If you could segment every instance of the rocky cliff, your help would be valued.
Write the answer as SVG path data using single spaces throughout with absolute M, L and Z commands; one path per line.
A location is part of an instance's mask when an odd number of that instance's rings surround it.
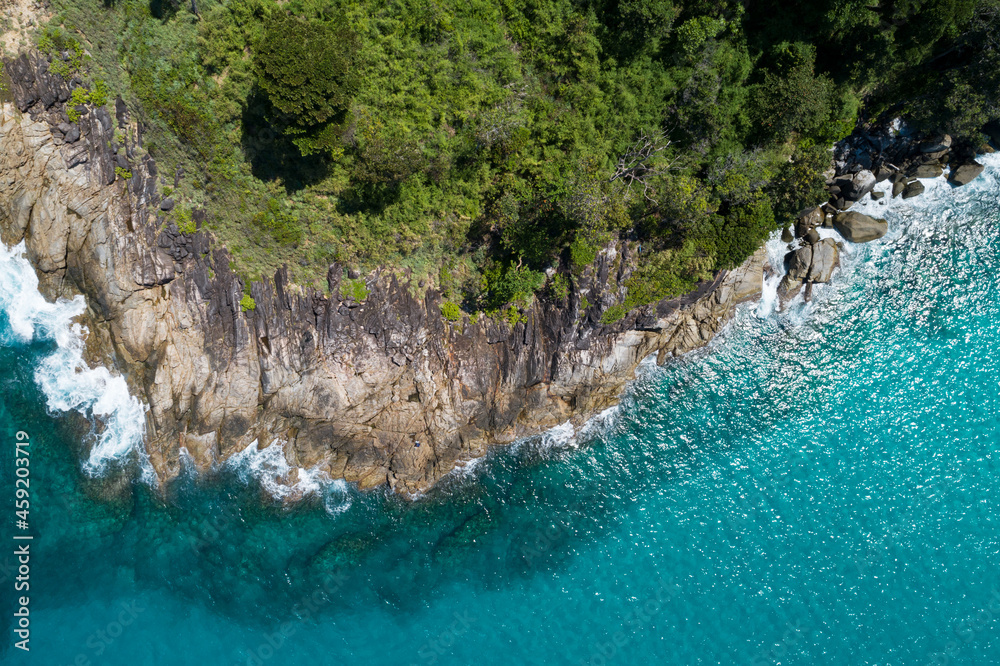
M 262 446 L 280 439 L 291 466 L 319 468 L 365 487 L 386 484 L 406 494 L 425 490 L 462 460 L 483 454 L 488 447 L 535 434 L 569 420 L 579 423 L 615 402 L 641 360 L 656 352 L 660 361 L 706 344 L 720 329 L 736 304 L 759 294 L 765 257 L 760 252 L 737 270 L 721 273 L 694 293 L 633 312 L 613 325 L 600 324 L 601 313 L 624 298 L 623 285 L 638 261 L 634 245 L 621 240 L 604 249 L 561 301 L 539 299 L 515 325 L 486 318 L 448 322 L 440 315 L 440 295 L 432 289 L 416 296 L 393 272 L 378 270 L 364 277 L 369 293 L 361 303 L 341 292 L 342 266 L 329 269 L 329 295 L 291 285 L 284 270 L 266 282 L 249 285 L 256 310 L 241 311 L 244 282 L 230 269 L 229 255 L 204 232 L 183 233 L 161 216 L 155 160 L 143 153 L 137 130 L 119 99 L 114 119 L 103 109 L 78 107 L 83 116 L 72 124 L 65 108 L 73 84 L 49 73 L 45 59 L 23 56 L 6 64 L 13 100 L 0 109 L 0 235 L 7 245 L 23 241 L 49 295 L 85 294 L 89 302 L 90 360 L 118 368 L 149 406 L 146 448 L 161 481 L 176 476 L 184 448 L 201 470 L 210 470 L 255 440 Z

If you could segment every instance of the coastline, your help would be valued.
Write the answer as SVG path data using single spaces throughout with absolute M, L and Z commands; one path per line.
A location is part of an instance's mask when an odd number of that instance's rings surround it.
M 655 353 L 661 362 L 709 342 L 739 302 L 758 296 L 764 270 L 762 250 L 736 270 L 721 273 L 693 293 L 636 310 L 614 325 L 601 324 L 601 314 L 624 297 L 623 285 L 639 260 L 631 243 L 621 240 L 602 250 L 560 302 L 539 299 L 519 322 L 482 319 L 448 322 L 439 313 L 441 295 L 432 289 L 415 295 L 402 276 L 378 270 L 364 277 L 368 293 L 360 302 L 340 291 L 344 270 L 334 264 L 329 273 L 329 294 L 293 286 L 281 270 L 272 281 L 246 285 L 230 270 L 228 255 L 202 230 L 179 230 L 161 215 L 155 162 L 143 151 L 137 127 L 121 103 L 114 119 L 100 108 L 82 116 L 79 138 L 61 132 L 68 87 L 45 72 L 41 60 L 18 59 L 13 90 L 19 108 L 5 107 L 0 140 L 7 162 L 0 167 L 12 212 L 2 224 L 2 239 L 10 245 L 24 241 L 46 297 L 86 295 L 87 363 L 116 368 L 148 407 L 145 445 L 160 482 L 167 482 L 181 472 L 181 450 L 196 470 L 208 474 L 257 441 L 258 453 L 281 440 L 288 467 L 311 470 L 367 488 L 385 485 L 406 495 L 423 492 L 462 461 L 569 421 L 576 426 L 615 403 L 642 360 Z M 239 301 L 248 290 L 256 308 L 245 312 Z M 108 139 L 117 131 L 125 145 Z M 115 172 L 127 168 L 130 179 Z
M 47 73 L 44 59 L 22 56 L 13 65 L 16 108 L 5 104 L 0 131 L 12 213 L 0 226 L 0 237 L 10 245 L 24 242 L 47 298 L 83 295 L 87 298 L 85 359 L 89 365 L 115 368 L 147 406 L 144 445 L 157 481 L 167 483 L 186 466 L 210 475 L 235 458 L 269 460 L 283 454 L 266 467 L 286 482 L 276 495 L 302 496 L 315 478 L 348 481 L 363 489 L 383 485 L 412 497 L 491 449 L 567 425 L 575 429 L 616 403 L 640 363 L 653 354 L 659 363 L 707 344 L 720 331 L 738 304 L 764 295 L 768 309 L 830 280 L 843 248 L 835 239 L 852 233 L 837 221 L 885 180 L 905 182 L 898 194 L 950 152 L 906 137 L 856 135 L 836 147 L 831 202 L 801 213 L 783 255 L 762 247 L 738 269 L 721 272 L 689 294 L 634 310 L 616 324 L 602 324 L 601 314 L 624 298 L 624 283 L 640 261 L 633 243 L 620 239 L 602 250 L 561 301 L 538 299 L 520 320 L 445 320 L 439 313 L 442 295 L 431 288 L 417 293 L 404 276 L 379 269 L 363 277 L 367 293 L 359 299 L 341 289 L 345 268 L 330 266 L 327 293 L 290 284 L 285 270 L 267 281 L 243 284 L 196 215 L 196 230 L 180 230 L 162 214 L 155 160 L 144 152 L 138 127 L 119 100 L 114 120 L 101 108 L 83 115 L 78 138 L 63 133 L 68 85 Z M 248 292 L 256 306 L 248 310 L 240 303 Z

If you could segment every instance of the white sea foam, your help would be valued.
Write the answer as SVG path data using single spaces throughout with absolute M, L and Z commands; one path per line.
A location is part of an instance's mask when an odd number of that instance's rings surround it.
M 815 304 L 852 282 L 858 272 L 871 257 L 873 252 L 882 251 L 883 244 L 898 239 L 903 233 L 911 233 L 922 226 L 936 223 L 931 213 L 942 208 L 942 204 L 957 197 L 973 197 L 980 189 L 996 189 L 1000 183 L 1000 153 L 977 156 L 978 161 L 986 167 L 982 175 L 967 185 L 955 189 L 947 180 L 948 172 L 939 177 L 920 179 L 925 188 L 924 193 L 912 199 L 892 198 L 892 184 L 889 180 L 877 183 L 873 191 L 882 192 L 884 196 L 877 201 L 868 195 L 849 209 L 875 217 L 889 219 L 890 227 L 885 239 L 863 244 L 850 243 L 833 229 L 818 228 L 820 238 L 832 238 L 841 244 L 840 263 L 831 284 L 813 284 L 812 302 L 806 303 L 802 292 L 783 305 L 777 297 L 777 288 L 785 272 L 784 257 L 788 250 L 787 244 L 780 240 L 780 231 L 774 231 L 765 245 L 773 274 L 764 277 L 761 296 L 754 310 L 757 318 L 766 319 L 779 311 L 789 324 L 805 324 L 814 312 Z M 907 133 L 906 127 L 899 123 L 895 128 L 896 133 Z M 907 224 L 901 224 L 900 219 L 905 219 Z M 929 213 L 916 216 L 912 213 Z
M 344 480 L 332 480 L 328 474 L 318 468 L 300 468 L 289 465 L 284 454 L 285 441 L 277 440 L 263 449 L 258 449 L 258 441 L 254 440 L 250 445 L 227 460 L 223 467 L 232 471 L 246 484 L 255 479 L 269 495 L 279 500 L 312 497 L 321 498 L 326 509 L 331 515 L 337 515 L 347 510 L 351 505 L 351 497 L 348 485 Z
M 106 367 L 89 368 L 83 359 L 84 340 L 88 330 L 72 320 L 86 310 L 86 302 L 82 296 L 50 303 L 39 293 L 37 276 L 25 256 L 25 247 L 23 242 L 12 249 L 0 244 L 0 310 L 7 316 L 9 331 L 0 332 L 0 344 L 27 344 L 33 341 L 55 341 L 56 349 L 41 361 L 35 371 L 35 380 L 46 397 L 47 406 L 53 413 L 75 411 L 90 418 L 98 417 L 104 427 L 83 466 L 85 472 L 91 475 L 101 475 L 114 460 L 125 460 L 135 450 L 139 455 L 145 481 L 155 483 L 155 476 L 142 445 L 145 426 L 145 406 L 136 398 L 131 396 L 124 378 L 112 375 Z

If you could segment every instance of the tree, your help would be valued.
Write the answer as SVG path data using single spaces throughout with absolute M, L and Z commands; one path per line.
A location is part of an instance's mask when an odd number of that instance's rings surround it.
M 357 47 L 357 38 L 342 20 L 306 19 L 284 13 L 267 19 L 263 37 L 256 47 L 254 67 L 257 85 L 266 96 L 274 112 L 274 121 L 281 125 L 304 155 L 335 150 L 338 134 L 336 126 L 346 113 L 358 84 L 353 65 Z

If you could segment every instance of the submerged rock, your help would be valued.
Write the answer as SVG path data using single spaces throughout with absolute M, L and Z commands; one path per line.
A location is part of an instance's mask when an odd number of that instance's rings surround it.
M 876 219 L 857 212 L 845 212 L 836 216 L 834 220 L 834 227 L 847 240 L 858 243 L 869 242 L 882 237 L 887 233 L 888 227 L 886 220 Z

